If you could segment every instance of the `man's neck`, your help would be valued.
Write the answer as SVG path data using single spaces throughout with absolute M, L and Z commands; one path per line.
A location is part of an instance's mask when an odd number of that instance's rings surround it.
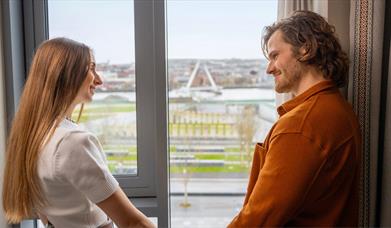
M 313 68 L 310 68 L 304 73 L 300 79 L 300 81 L 297 85 L 297 88 L 294 88 L 292 91 L 293 96 L 297 96 L 304 92 L 316 84 L 320 83 L 318 82 L 326 81 L 326 80 L 322 73 L 319 71 Z

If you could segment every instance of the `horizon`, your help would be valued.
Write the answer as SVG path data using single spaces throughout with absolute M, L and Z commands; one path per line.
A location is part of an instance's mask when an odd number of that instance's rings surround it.
M 267 61 L 267 59 L 265 58 L 217 58 L 219 59 L 211 58 L 207 58 L 203 59 L 197 58 L 167 58 L 167 60 L 201 60 L 206 61 L 213 60 L 211 61 L 233 60 L 240 60 L 257 61 L 263 61 L 263 60 Z M 114 65 L 122 65 L 133 64 L 136 62 L 132 62 L 116 63 L 110 63 L 109 61 L 109 64 Z M 96 62 L 96 64 L 107 64 L 107 62 Z

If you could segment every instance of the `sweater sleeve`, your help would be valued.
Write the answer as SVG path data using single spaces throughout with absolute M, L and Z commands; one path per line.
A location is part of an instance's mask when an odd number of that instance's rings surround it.
M 106 159 L 99 142 L 96 137 L 89 133 L 85 132 L 72 132 L 65 136 L 59 144 L 55 156 L 55 172 L 58 177 L 68 182 L 78 190 L 84 194 L 90 200 L 95 203 L 101 202 L 113 194 L 118 187 L 118 183 L 107 168 Z
M 314 145 L 312 141 L 300 134 L 281 134 L 272 139 L 266 154 L 264 166 L 261 168 L 252 192 L 249 195 L 248 200 L 239 213 L 227 227 L 249 227 L 272 226 L 283 226 L 293 216 L 297 213 L 303 203 L 308 191 L 319 172 L 325 160 L 321 150 L 318 146 Z

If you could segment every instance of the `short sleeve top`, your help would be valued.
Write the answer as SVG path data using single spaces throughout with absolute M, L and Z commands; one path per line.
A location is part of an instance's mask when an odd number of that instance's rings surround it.
M 77 125 L 67 120 L 63 120 L 59 125 L 50 139 L 44 147 L 40 155 L 38 165 L 38 175 L 41 182 L 42 191 L 47 201 L 47 205 L 41 210 L 55 227 L 97 227 L 103 224 L 107 221 L 108 217 L 96 204 L 106 199 L 115 192 L 118 187 L 118 183 L 108 169 L 104 152 L 97 138 L 92 134 L 82 129 Z

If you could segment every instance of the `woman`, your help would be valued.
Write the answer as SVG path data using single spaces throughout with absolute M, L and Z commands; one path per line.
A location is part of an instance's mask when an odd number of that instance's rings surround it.
M 20 100 L 19 109 L 14 118 L 7 146 L 6 163 L 3 188 L 3 206 L 6 218 L 11 223 L 17 223 L 24 219 L 39 215 L 44 220 L 48 219 L 55 227 L 112 227 L 111 219 L 119 227 L 150 227 L 154 226 L 147 218 L 133 206 L 107 168 L 103 151 L 96 137 L 90 133 L 79 128 L 71 119 L 71 114 L 77 104 L 90 102 L 97 86 L 102 84 L 101 77 L 95 72 L 95 62 L 90 48 L 85 45 L 66 38 L 56 38 L 44 42 L 38 49 L 35 54 L 24 90 Z

